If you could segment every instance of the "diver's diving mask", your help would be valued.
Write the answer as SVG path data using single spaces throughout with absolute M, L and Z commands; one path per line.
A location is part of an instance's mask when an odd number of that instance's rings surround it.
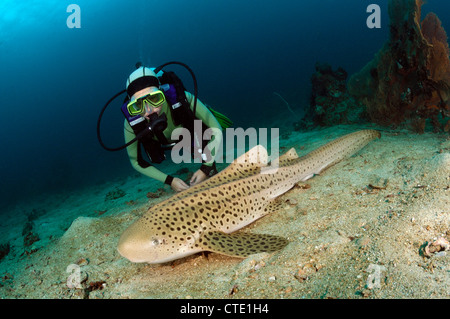
M 127 108 L 130 115 L 134 116 L 139 115 L 145 112 L 146 108 L 148 108 L 152 111 L 153 109 L 158 107 L 162 105 L 165 101 L 165 97 L 162 91 L 158 90 L 145 95 L 135 100 L 131 101 L 127 104 Z

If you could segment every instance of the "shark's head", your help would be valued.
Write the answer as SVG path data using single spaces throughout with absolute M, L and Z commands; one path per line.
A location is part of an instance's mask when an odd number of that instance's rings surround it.
M 118 248 L 119 254 L 133 262 L 139 263 L 143 262 L 150 263 L 162 263 L 167 262 L 195 253 L 190 247 L 190 238 L 183 238 L 167 226 L 153 220 L 152 223 L 144 216 L 126 229 L 119 239 Z

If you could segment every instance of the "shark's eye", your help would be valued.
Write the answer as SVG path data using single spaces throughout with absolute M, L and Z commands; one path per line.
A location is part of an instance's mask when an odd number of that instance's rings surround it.
M 160 244 L 158 243 L 160 243 L 158 239 L 152 239 L 152 245 L 156 246 Z

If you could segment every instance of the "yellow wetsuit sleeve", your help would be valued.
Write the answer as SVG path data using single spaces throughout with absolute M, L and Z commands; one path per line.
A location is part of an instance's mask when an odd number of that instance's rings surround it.
M 211 112 L 199 99 L 197 99 L 196 112 L 196 117 L 200 119 L 205 124 L 210 128 L 219 130 L 221 133 L 222 129 L 220 124 Z M 220 146 L 222 135 L 220 134 L 215 134 L 211 139 L 206 146 L 211 152 L 212 157 L 210 161 L 203 164 L 210 166 L 214 163 L 216 153 L 213 145 Z M 193 111 L 194 103 L 194 98 L 192 94 L 188 92 L 185 92 L 187 99 L 190 104 L 191 111 Z
M 162 172 L 155 167 L 151 166 L 144 168 L 139 165 L 137 157 L 138 155 L 138 141 L 136 141 L 126 148 L 132 167 L 140 173 L 145 175 L 151 178 L 153 178 L 164 183 L 168 175 Z M 136 137 L 132 129 L 127 120 L 125 120 L 124 126 L 124 130 L 125 142 L 127 143 Z

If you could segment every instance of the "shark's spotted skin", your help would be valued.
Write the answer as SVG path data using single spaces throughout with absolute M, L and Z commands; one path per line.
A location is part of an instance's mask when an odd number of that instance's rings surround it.
M 298 182 L 307 180 L 331 165 L 355 153 L 372 140 L 380 137 L 380 133 L 373 130 L 364 130 L 346 135 L 331 142 L 302 157 L 298 156 L 293 148 L 279 158 L 275 169 L 267 163 L 268 154 L 264 147 L 258 145 L 237 159 L 220 173 L 197 185 L 175 195 L 151 208 L 122 234 L 118 247 L 120 254 L 134 262 L 163 263 L 202 251 L 211 251 L 231 256 L 244 257 L 255 253 L 276 251 L 282 248 L 288 243 L 286 239 L 277 236 L 245 233 L 232 233 L 269 213 L 279 210 L 281 203 L 275 199 L 290 189 Z

